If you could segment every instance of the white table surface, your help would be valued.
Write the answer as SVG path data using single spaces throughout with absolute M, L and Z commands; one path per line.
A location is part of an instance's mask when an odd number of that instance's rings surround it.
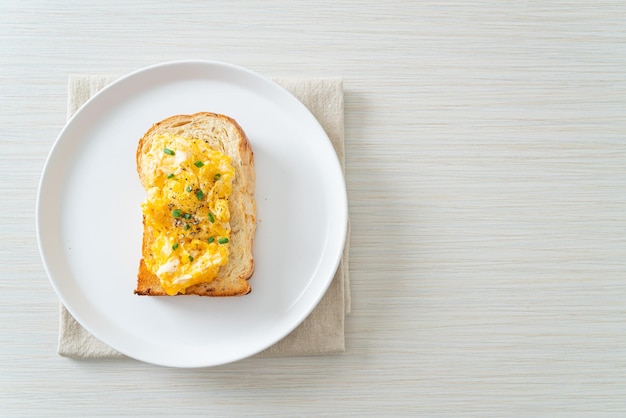
M 0 111 L 1 141 L 0 264 L 0 416 L 183 415 L 197 413 L 213 416 L 315 415 L 522 416 L 625 416 L 626 404 L 626 1 L 599 1 L 316 1 L 166 2 L 5 0 L 0 3 Z M 65 122 L 67 77 L 70 73 L 123 74 L 151 64 L 180 59 L 211 59 L 243 66 L 267 76 L 343 76 L 346 111 L 346 165 L 352 227 L 352 313 L 346 320 L 347 351 L 342 355 L 304 358 L 250 359 L 213 369 L 185 370 L 161 368 L 130 360 L 74 361 L 56 356 L 58 301 L 42 267 L 36 244 L 34 214 L 37 182 L 48 151 Z

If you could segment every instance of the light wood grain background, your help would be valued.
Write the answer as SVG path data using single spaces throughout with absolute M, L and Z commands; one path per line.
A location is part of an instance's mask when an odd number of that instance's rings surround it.
M 622 416 L 626 415 L 626 5 L 624 1 L 320 1 L 307 3 L 286 1 L 16 1 L 0 2 L 0 176 L 3 190 L 0 205 L 0 285 L 0 416 L 184 415 L 196 413 L 212 416 L 383 416 Z M 164 369 L 131 361 L 72 361 L 56 356 L 58 301 L 46 278 L 37 250 L 34 221 L 36 188 L 45 157 L 65 121 L 67 76 L 71 73 L 122 74 L 151 64 L 178 59 L 212 59 L 244 66 L 267 76 L 343 76 L 346 111 L 346 165 L 352 227 L 352 313 L 346 322 L 347 353 L 336 356 L 280 359 L 251 359 L 213 369 L 195 370 Z

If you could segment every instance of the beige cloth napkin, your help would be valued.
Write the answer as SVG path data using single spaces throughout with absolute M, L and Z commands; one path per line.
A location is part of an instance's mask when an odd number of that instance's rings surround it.
M 339 353 L 345 351 L 344 328 L 345 315 L 350 312 L 351 301 L 350 296 L 348 263 L 350 234 L 349 229 L 343 257 L 337 272 L 328 290 L 316 308 L 302 324 L 282 340 L 257 355 L 264 357 L 297 356 Z M 289 91 L 305 105 L 319 121 L 332 141 L 343 168 L 344 166 L 344 105 L 342 80 L 335 78 L 307 79 L 282 78 L 273 80 Z M 58 345 L 59 356 L 87 359 L 110 358 L 119 358 L 124 356 L 95 338 L 78 323 L 61 303 L 60 308 L 60 325 Z M 119 77 L 115 76 L 86 75 L 70 75 L 68 87 L 68 119 L 88 98 Z

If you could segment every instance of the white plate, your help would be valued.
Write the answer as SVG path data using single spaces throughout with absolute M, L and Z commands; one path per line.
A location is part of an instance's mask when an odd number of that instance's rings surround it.
M 280 340 L 300 324 L 319 302 L 330 284 L 341 258 L 347 226 L 347 199 L 344 179 L 338 158 L 325 132 L 304 105 L 277 84 L 247 70 L 223 63 L 202 61 L 184 61 L 157 65 L 133 73 L 110 85 L 86 103 L 70 120 L 57 138 L 44 167 L 37 199 L 37 234 L 41 256 L 52 285 L 68 310 L 89 332 L 108 345 L 126 355 L 145 362 L 174 367 L 204 367 L 228 363 L 256 354 Z M 258 223 L 254 249 L 256 271 L 250 281 L 253 292 L 243 297 L 224 298 L 180 297 L 141 297 L 133 294 L 141 251 L 142 219 L 140 205 L 146 195 L 136 175 L 135 152 L 138 140 L 153 123 L 175 114 L 188 114 L 200 111 L 223 113 L 237 120 L 249 137 L 255 155 L 257 216 Z

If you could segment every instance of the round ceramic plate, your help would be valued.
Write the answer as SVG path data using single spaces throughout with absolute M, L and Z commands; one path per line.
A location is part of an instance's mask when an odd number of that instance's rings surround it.
M 145 362 L 174 367 L 205 367 L 228 363 L 256 354 L 282 339 L 305 319 L 324 295 L 338 267 L 346 237 L 347 201 L 345 184 L 340 164 L 331 142 L 313 115 L 292 95 L 272 81 L 245 69 L 224 63 L 201 61 L 185 61 L 157 65 L 133 73 L 108 86 L 88 101 L 69 121 L 56 140 L 44 167 L 37 199 L 37 236 L 43 263 L 52 284 L 62 302 L 82 326 L 107 345 L 128 356 Z M 237 120 L 249 137 L 255 156 L 257 217 L 258 221 L 254 247 L 255 272 L 250 281 L 252 293 L 241 297 L 217 298 L 190 296 L 166 297 L 141 297 L 133 294 L 141 252 L 142 222 L 141 204 L 146 196 L 136 174 L 135 155 L 138 140 L 152 124 L 172 115 L 193 113 L 207 111 L 229 115 Z

